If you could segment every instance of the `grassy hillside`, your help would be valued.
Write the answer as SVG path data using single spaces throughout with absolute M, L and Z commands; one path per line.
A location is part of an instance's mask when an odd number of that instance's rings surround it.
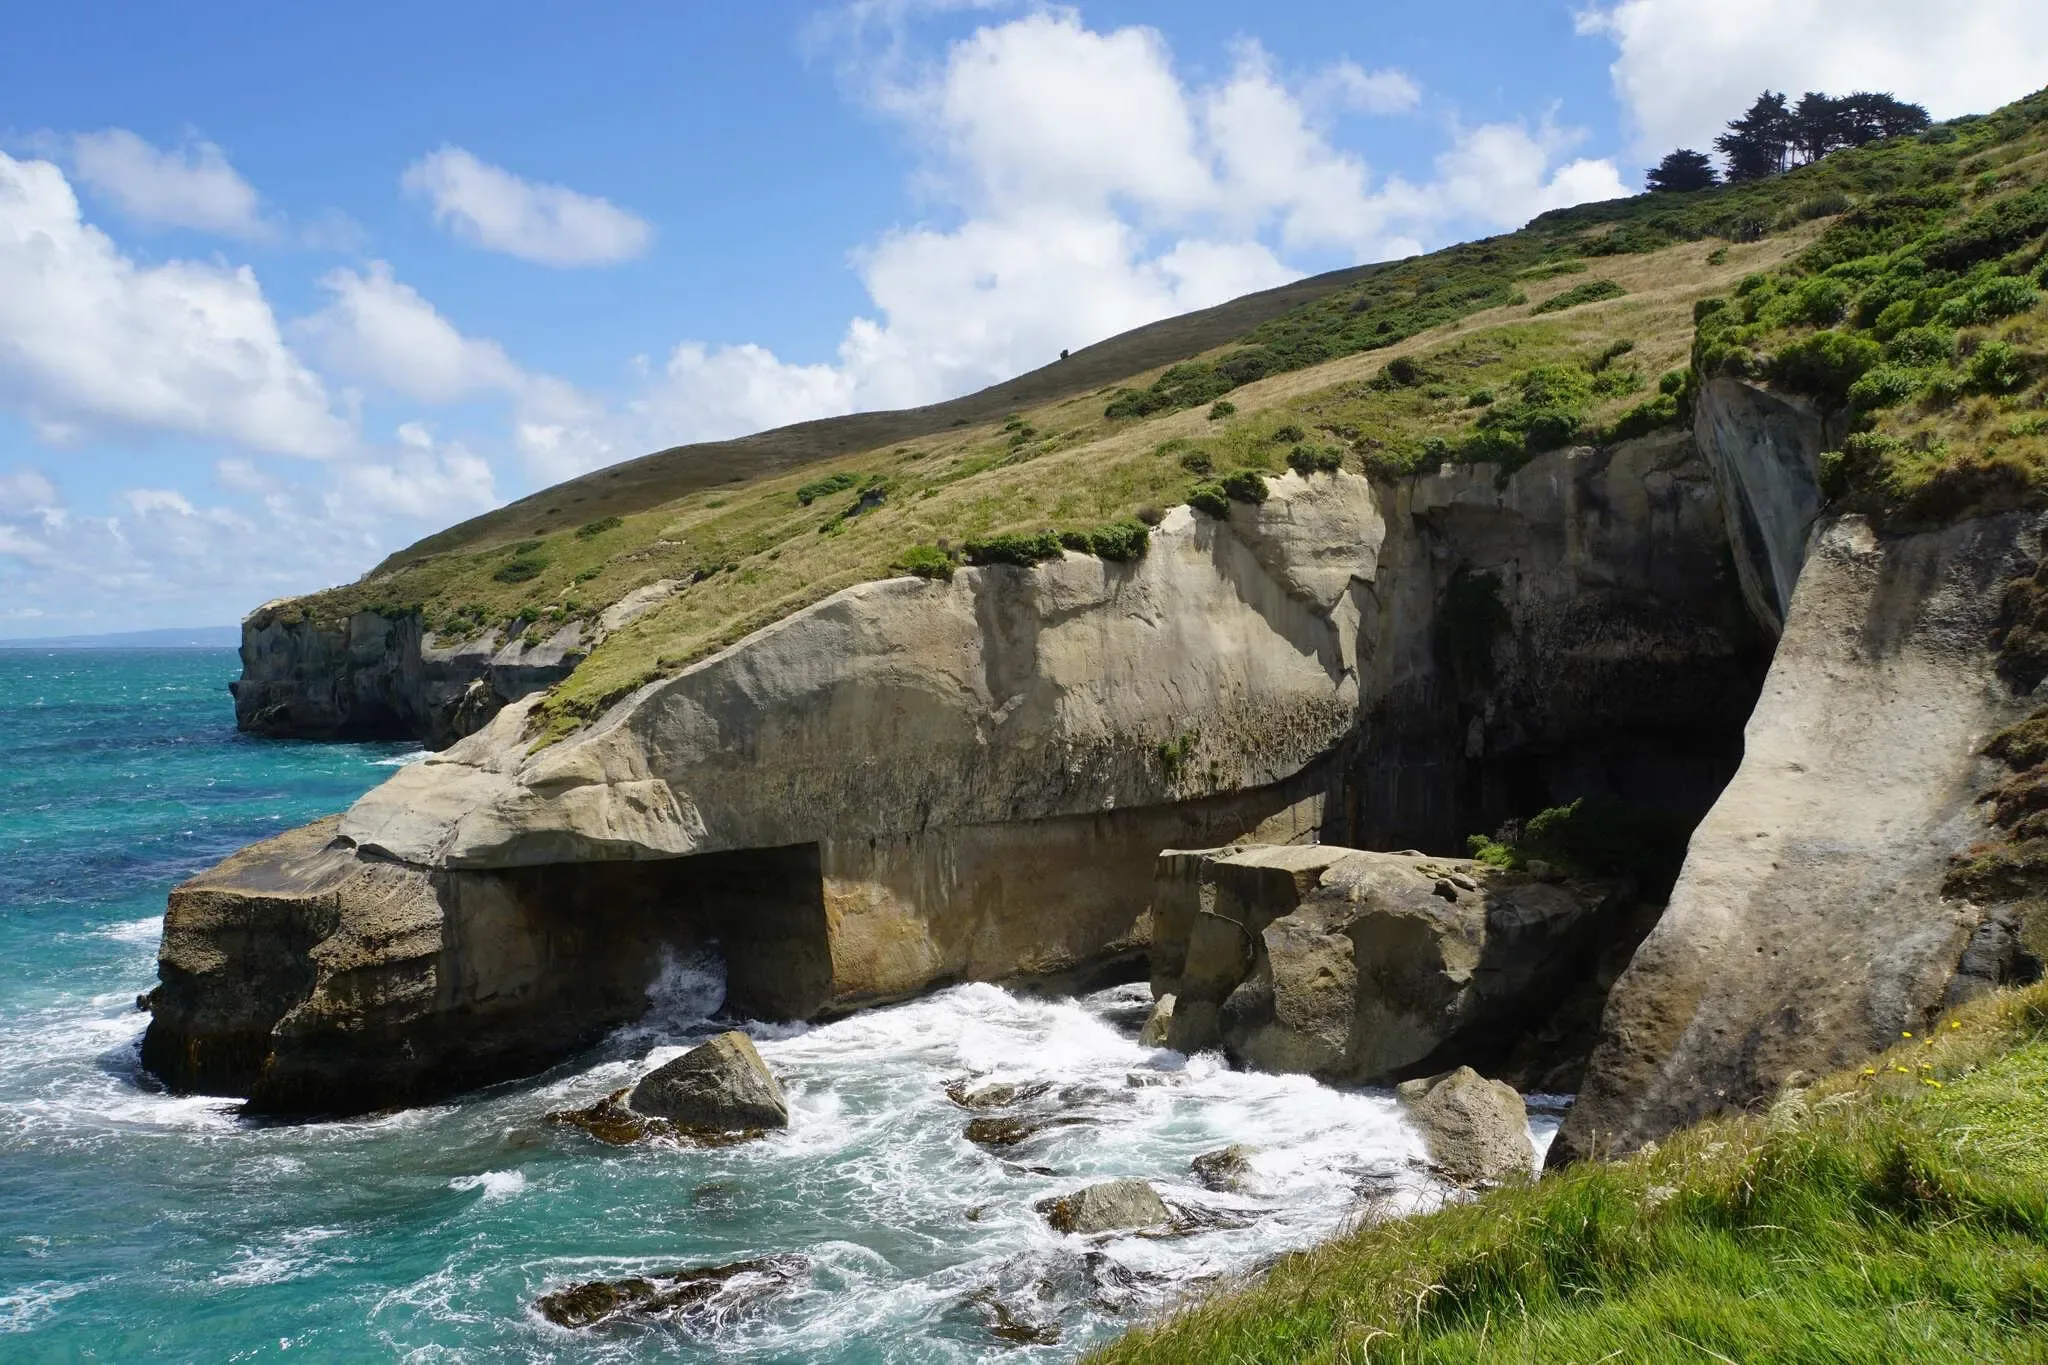
M 1772 181 L 1697 193 L 1646 196 L 1547 214 L 1522 231 L 1383 266 L 1341 272 L 1115 338 L 1011 383 L 937 408 L 846 418 L 656 455 L 589 475 L 421 542 L 356 584 L 286 604 L 282 613 L 327 619 L 360 609 L 419 614 L 442 640 L 501 628 L 537 639 L 657 581 L 684 585 L 658 607 L 604 639 L 542 707 L 547 734 L 566 733 L 621 695 L 842 587 L 907 570 L 944 574 L 958 561 L 1028 561 L 1067 545 L 1119 556 L 1143 552 L 1142 526 L 1176 502 L 1220 512 L 1229 496 L 1258 497 L 1256 474 L 1337 469 L 1392 475 L 1448 460 L 1515 464 L 1566 443 L 1614 440 L 1684 421 L 1698 373 L 1748 374 L 1856 406 L 1862 430 L 1829 465 L 1838 492 L 1901 505 L 1990 462 L 1997 497 L 2028 497 L 2048 466 L 2037 272 L 2048 218 L 2038 223 L 2045 99 L 1833 157 Z
M 1100 1362 L 1406 1362 L 2037 1361 L 2048 1357 L 2048 1076 L 2048 986 L 1982 1000 L 1864 1066 L 1783 1097 L 1768 1115 L 1703 1124 L 1623 1162 L 1585 1165 L 1420 1218 L 1384 1221 L 1282 1262 L 1266 1277 L 1126 1337 L 1091 1358 Z

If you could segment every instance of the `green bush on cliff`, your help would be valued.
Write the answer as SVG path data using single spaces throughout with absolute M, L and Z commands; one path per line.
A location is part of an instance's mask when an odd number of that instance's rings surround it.
M 1295 446 L 1288 455 L 1288 465 L 1297 473 L 1305 477 L 1314 473 L 1334 473 L 1343 468 L 1343 451 L 1333 446 L 1311 446 L 1304 444 Z
M 1060 557 L 1064 548 L 1057 532 L 1048 531 L 1038 534 L 1009 534 L 967 540 L 962 548 L 966 563 L 977 566 L 1004 565 L 1028 567 Z
M 1881 359 L 1882 348 L 1870 338 L 1829 329 L 1789 343 L 1776 353 L 1770 364 L 1770 377 L 1788 388 L 1807 395 L 1832 408 L 1845 405 L 1852 384 Z
M 1244 469 L 1232 472 L 1221 480 L 1219 485 L 1223 494 L 1231 500 L 1252 505 L 1262 504 L 1269 497 L 1269 491 L 1263 475 L 1257 470 Z
M 1266 1274 L 1134 1331 L 1090 1357 L 1100 1363 L 1282 1365 L 1374 1360 L 1432 1362 L 1622 1361 L 1682 1365 L 1711 1361 L 1846 1361 L 1917 1365 L 1928 1360 L 2030 1360 L 2042 1357 L 2048 1304 L 2048 1110 L 2048 987 L 1982 999 L 1877 1057 L 1785 1097 L 1767 1114 L 1709 1121 L 1620 1162 L 1582 1164 L 1419 1217 L 1367 1218 L 1357 1230 L 1313 1250 L 1284 1257 Z
M 1209 516 L 1220 520 L 1229 517 L 1230 500 L 1220 485 L 1210 482 L 1198 483 L 1188 491 L 1187 500 L 1192 508 Z
M 922 544 L 909 547 L 891 566 L 902 572 L 930 580 L 951 581 L 956 564 L 951 555 L 933 544 Z

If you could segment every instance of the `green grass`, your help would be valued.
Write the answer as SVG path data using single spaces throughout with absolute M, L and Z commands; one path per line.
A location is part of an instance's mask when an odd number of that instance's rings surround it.
M 1279 1263 L 1269 1274 L 1128 1335 L 1090 1358 L 1102 1362 L 1748 1362 L 2037 1361 L 2048 1357 L 2048 1052 L 2048 987 L 1985 999 L 1869 1064 L 1782 1098 L 1768 1115 L 1707 1122 L 1627 1161 L 1583 1165 L 1426 1216 L 1380 1222 Z

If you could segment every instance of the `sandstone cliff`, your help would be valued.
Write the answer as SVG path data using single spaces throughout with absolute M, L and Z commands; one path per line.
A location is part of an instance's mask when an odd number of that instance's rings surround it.
M 287 603 L 267 603 L 243 621 L 241 647 L 242 677 L 231 684 L 238 728 L 256 734 L 323 739 L 415 739 L 437 749 L 477 730 L 507 703 L 543 689 L 567 676 L 584 653 L 580 631 L 573 626 L 532 644 L 493 629 L 468 640 L 441 643 L 426 631 L 417 613 L 354 612 L 331 622 L 311 619 Z
M 1943 894 L 1951 859 L 1987 834 L 1987 818 L 1976 800 L 1999 776 L 1983 745 L 2030 707 L 2000 676 L 1992 646 L 2002 584 L 2033 570 L 2042 531 L 2037 516 L 2015 512 L 1917 533 L 1880 534 L 1860 515 L 1813 519 L 1821 424 L 1748 386 L 1722 381 L 1710 386 L 1700 412 L 1700 439 L 1725 488 L 1740 488 L 1750 510 L 1730 531 L 1753 564 L 1743 581 L 1761 612 L 1787 594 L 1782 636 L 1746 735 L 1743 765 L 1695 833 L 1670 905 L 1612 992 L 1585 1088 L 1552 1149 L 1552 1162 L 1627 1151 L 1704 1115 L 1766 1099 L 1782 1085 L 1842 1066 L 1926 1025 L 1942 1006 L 1985 907 Z
M 1648 440 L 1608 452 L 1558 451 L 1503 479 L 1463 468 L 1382 485 L 1345 473 L 1278 477 L 1263 505 L 1233 504 L 1226 520 L 1176 509 L 1129 565 L 1076 554 L 1033 568 L 963 569 L 948 582 L 898 579 L 849 588 L 623 700 L 589 729 L 536 751 L 524 726 L 530 702 L 507 705 L 485 729 L 371 792 L 338 822 L 247 853 L 173 895 L 149 1056 L 172 1083 L 242 1091 L 275 1110 L 418 1096 L 530 1064 L 546 1037 L 560 1050 L 632 1012 L 664 946 L 722 945 L 737 1010 L 793 1018 L 829 1013 L 959 980 L 1098 971 L 1145 951 L 1155 854 L 1249 838 L 1285 843 L 1393 814 L 1359 807 L 1373 788 L 1340 775 L 1348 747 L 1401 735 L 1403 692 L 1449 706 L 1455 754 L 1441 759 L 1470 799 L 1436 799 L 1431 816 L 1458 833 L 1517 793 L 1545 797 L 1571 774 L 1630 779 L 1553 749 L 1612 717 L 1646 723 L 1658 679 L 1695 672 L 1741 686 L 1741 650 L 1725 623 L 1736 589 L 1722 571 L 1712 482 L 1682 442 Z M 633 923 L 615 934 L 600 910 L 565 935 L 559 903 L 595 907 L 614 896 Z M 1505 678 L 1528 706 L 1462 714 L 1464 699 Z M 1487 607 L 1460 604 L 1454 584 L 1491 579 Z M 1697 715 L 1665 712 L 1666 733 L 1696 728 Z

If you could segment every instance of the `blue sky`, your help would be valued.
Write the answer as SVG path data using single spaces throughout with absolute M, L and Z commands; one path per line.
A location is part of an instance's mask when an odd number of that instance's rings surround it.
M 1632 191 L 1655 153 L 1706 139 L 1759 88 L 1890 88 L 1945 115 L 1990 107 L 2048 82 L 2048 7 L 2018 0 L 1956 0 L 1935 28 L 1923 0 L 1445 0 L 1437 5 L 1033 3 L 909 0 L 819 4 L 165 5 L 77 3 L 15 8 L 0 46 L 0 635 L 27 635 L 231 621 L 263 599 L 348 579 L 414 537 L 570 474 L 653 448 L 842 411 L 923 402 L 970 390 L 1127 327 L 1296 276 L 1515 227 L 1543 208 Z

